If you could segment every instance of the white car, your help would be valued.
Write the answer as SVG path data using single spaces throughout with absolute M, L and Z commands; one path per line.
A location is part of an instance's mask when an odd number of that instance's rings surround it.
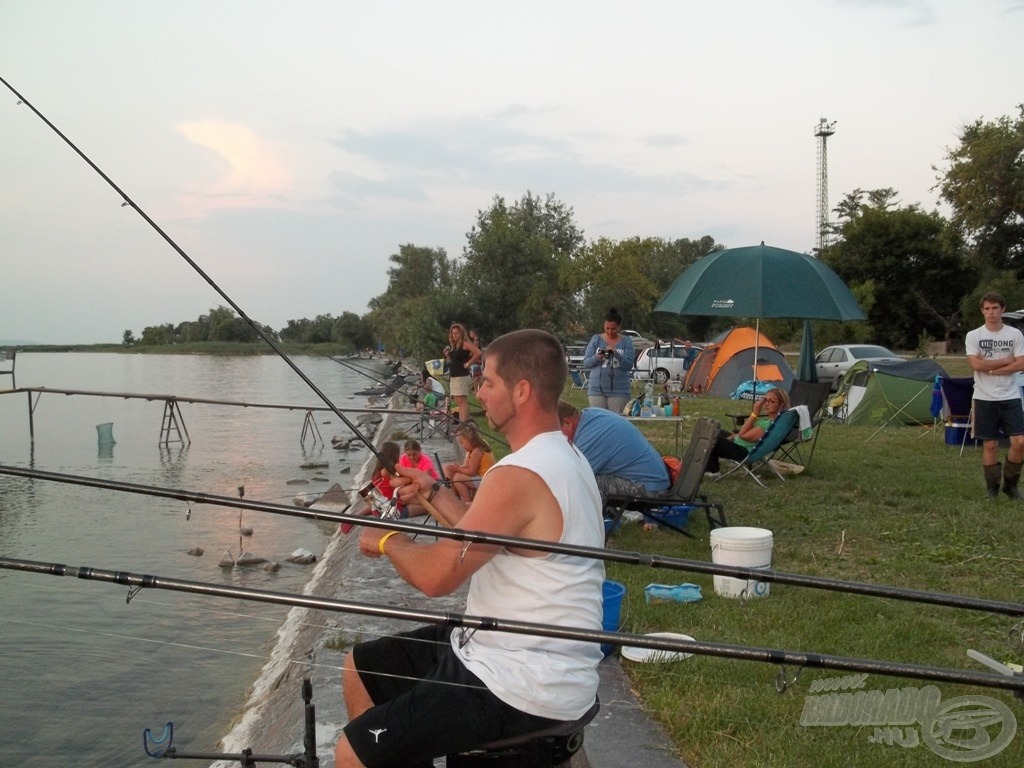
M 630 337 L 634 345 L 634 349 L 638 355 L 641 350 L 654 346 L 654 342 L 644 337 L 638 332 L 634 330 L 619 330 L 622 335 Z
M 644 349 L 637 354 L 632 373 L 635 379 L 650 379 L 659 384 L 663 384 L 672 379 L 684 380 L 689 364 L 700 350 L 699 345 L 692 345 L 691 350 L 691 359 L 687 361 L 687 350 L 681 345 L 662 342 L 657 346 L 652 346 Z
M 815 363 L 819 382 L 829 382 L 835 388 L 840 380 L 853 364 L 861 360 L 866 360 L 870 362 L 902 362 L 903 359 L 890 350 L 882 346 L 866 344 L 854 344 L 827 347 L 816 356 Z

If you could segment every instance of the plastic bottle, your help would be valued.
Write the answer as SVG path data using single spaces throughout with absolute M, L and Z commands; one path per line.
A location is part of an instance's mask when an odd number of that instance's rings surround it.
M 653 408 L 654 404 L 653 397 L 653 384 L 649 381 L 645 384 L 644 391 L 644 396 L 643 405 L 641 413 L 642 417 L 649 417 L 653 415 Z
M 676 417 L 680 416 L 680 398 L 677 396 L 672 396 L 672 416 Z

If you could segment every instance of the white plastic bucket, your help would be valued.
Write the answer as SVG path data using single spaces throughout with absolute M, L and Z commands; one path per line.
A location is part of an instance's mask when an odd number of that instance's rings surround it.
M 717 564 L 739 566 L 751 568 L 767 568 L 771 566 L 773 535 L 770 530 L 759 528 L 738 526 L 717 528 L 711 531 L 710 538 L 712 553 L 712 561 Z M 768 597 L 770 584 L 752 579 L 747 580 L 714 575 L 714 587 L 716 594 L 728 597 Z

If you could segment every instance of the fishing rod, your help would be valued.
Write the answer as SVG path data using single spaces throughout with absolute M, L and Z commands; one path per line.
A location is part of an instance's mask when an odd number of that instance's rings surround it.
M 584 557 L 610 562 L 776 583 L 978 611 L 1016 617 L 1024 616 L 1024 604 L 846 580 L 680 558 L 651 553 L 614 550 L 441 527 L 427 529 L 430 536 L 504 547 L 525 548 L 544 552 Z M 421 535 L 425 532 L 422 524 L 325 511 L 205 493 L 17 467 L 0 465 L 0 474 L 173 499 L 182 501 L 297 517 L 305 519 L 355 524 Z
M 129 599 L 142 588 L 158 589 L 305 608 L 450 626 L 456 628 L 502 632 L 598 643 L 608 643 L 664 651 L 689 653 L 799 667 L 823 668 L 1004 689 L 1024 697 L 1024 677 L 1011 677 L 1001 674 L 782 649 L 718 643 L 569 627 L 457 613 L 399 608 L 364 602 L 278 592 L 82 566 L 0 557 L 0 568 L 43 575 L 66 576 L 130 586 Z
M 123 200 L 122 207 L 128 206 L 137 212 L 164 241 L 196 271 L 199 275 L 269 346 L 324 403 L 367 447 L 379 461 L 390 469 L 394 469 L 369 438 L 363 434 L 281 348 L 260 325 L 253 320 L 162 228 L 74 143 L 1 75 L 0 80 L 14 95 L 38 117 L 108 184 Z M 431 505 L 425 504 L 428 509 L 441 520 Z
M 398 390 L 395 384 L 397 379 L 390 383 L 385 382 L 359 367 L 351 364 L 346 360 L 332 356 L 326 356 L 331 360 L 348 367 L 352 370 L 365 376 L 390 392 Z M 479 431 L 489 439 L 507 447 L 508 443 L 503 436 L 488 429 L 479 428 Z M 410 399 L 414 399 L 416 403 L 426 405 L 425 394 L 409 394 Z M 471 413 L 472 417 L 485 415 L 484 409 L 475 409 Z M 411 384 L 416 390 L 424 388 L 418 384 Z M 451 418 L 450 414 L 441 414 L 441 418 Z

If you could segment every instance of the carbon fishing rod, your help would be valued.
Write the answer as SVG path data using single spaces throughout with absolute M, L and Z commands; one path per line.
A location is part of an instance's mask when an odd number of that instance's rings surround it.
M 673 557 L 650 553 L 615 550 L 470 531 L 454 528 L 437 527 L 426 529 L 430 536 L 503 547 L 526 548 L 539 551 L 670 570 L 722 576 L 885 598 L 1019 617 L 1024 616 L 1024 604 L 958 595 L 822 577 Z M 324 511 L 241 498 L 17 467 L 0 465 L 0 474 L 179 500 L 189 502 L 317 520 L 353 524 L 398 531 L 412 535 L 424 535 L 423 524 Z
M 241 317 L 328 407 L 367 447 L 383 465 L 389 464 L 370 439 L 366 437 L 316 385 L 278 345 L 260 325 L 250 318 L 246 312 L 138 205 L 76 145 L 1 75 L 0 80 L 18 99 L 20 104 L 24 104 L 58 136 L 110 186 L 123 200 L 122 207 L 128 206 L 135 210 L 154 231 L 203 278 L 208 285 Z
M 1000 674 L 791 650 L 717 643 L 568 627 L 457 613 L 397 608 L 371 603 L 278 592 L 89 567 L 0 557 L 0 568 L 37 574 L 72 577 L 118 584 L 132 588 L 130 596 L 142 588 L 150 588 L 290 606 L 450 626 L 457 628 L 522 634 L 597 643 L 606 643 L 784 665 L 860 672 L 1009 690 L 1024 697 L 1024 677 L 1010 677 Z

